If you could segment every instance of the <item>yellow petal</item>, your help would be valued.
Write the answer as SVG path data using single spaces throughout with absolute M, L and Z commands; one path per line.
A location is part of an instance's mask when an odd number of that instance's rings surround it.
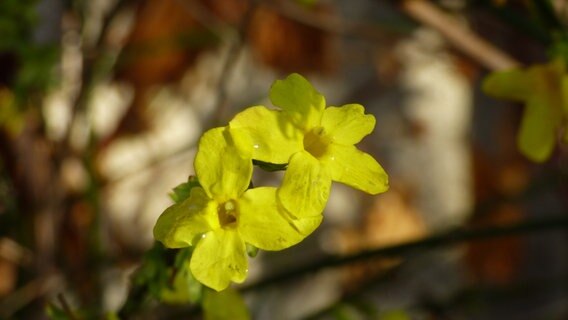
M 282 184 L 277 192 L 277 197 L 281 204 L 292 217 L 297 218 L 313 217 L 322 214 L 328 199 L 331 185 L 331 178 L 325 168 L 321 166 L 318 160 L 304 150 L 295 154 L 291 157 L 289 165 L 284 176 Z
M 283 116 L 282 111 L 272 110 L 262 106 L 254 106 L 246 109 L 235 116 L 229 125 L 233 129 L 239 133 L 234 139 L 248 145 L 252 150 L 252 156 L 254 159 L 266 162 L 280 164 L 287 163 L 291 155 L 302 149 L 302 133 L 296 128 Z
M 290 220 L 296 230 L 305 237 L 311 234 L 321 223 L 323 219 L 323 214 L 318 214 L 320 215 L 305 217 L 297 218 L 293 218 Z
M 323 109 L 325 108 L 325 98 L 317 91 L 313 87 L 305 78 L 295 73 L 290 75 L 286 79 L 275 81 L 270 90 L 269 96 L 274 105 L 283 109 L 290 117 L 290 121 L 297 127 L 303 129 L 307 129 L 320 124 Z
M 511 99 L 521 101 L 527 98 L 531 91 L 531 81 L 529 73 L 527 71 L 519 69 L 494 72 L 485 78 L 482 85 L 482 90 L 487 94 L 496 98 Z
M 329 156 L 322 161 L 328 169 L 333 181 L 340 182 L 370 194 L 376 194 L 384 192 L 389 189 L 388 182 L 388 175 L 376 160 L 370 155 L 359 150 L 355 146 L 349 145 L 331 144 L 329 148 Z
M 204 290 L 202 305 L 204 316 L 204 320 L 250 320 L 251 317 L 243 298 L 236 289 L 230 287 L 220 292 L 216 292 L 211 290 Z
M 538 162 L 542 162 L 548 159 L 553 151 L 556 139 L 556 128 L 560 120 L 554 116 L 551 106 L 547 104 L 545 99 L 536 96 L 529 100 L 525 107 L 523 116 L 517 139 L 518 147 L 523 154 L 533 161 Z
M 173 205 L 164 211 L 158 219 L 153 231 L 155 239 L 163 243 L 166 247 L 173 248 L 178 248 L 191 246 L 198 236 L 215 228 L 219 227 L 217 216 L 217 204 L 208 197 L 202 188 L 198 187 L 194 187 L 191 191 L 190 196 L 181 203 Z
M 229 230 L 220 229 L 206 233 L 204 238 L 199 241 L 193 253 L 190 263 L 190 268 L 196 279 L 205 285 L 215 290 L 220 291 L 228 287 L 231 282 L 241 283 L 245 280 L 248 270 L 248 265 L 245 244 L 236 230 L 232 229 Z
M 324 110 L 321 124 L 329 136 L 335 141 L 342 144 L 357 144 L 362 138 L 371 133 L 375 125 L 375 120 L 374 115 L 364 114 L 365 108 L 358 104 L 349 104 L 341 107 L 329 107 Z
M 252 174 L 252 160 L 249 154 L 243 152 L 242 146 L 238 148 L 233 139 L 227 127 L 212 129 L 203 134 L 200 140 L 198 149 L 194 163 L 195 170 L 199 181 L 206 193 L 220 203 L 232 199 L 238 198 L 249 186 Z
M 556 141 L 556 133 L 562 123 L 566 108 L 566 95 L 564 91 L 565 82 L 564 77 L 565 69 L 564 62 L 560 59 L 556 59 L 545 65 L 538 65 L 530 68 L 529 73 L 532 80 L 531 87 L 531 95 L 527 100 L 518 136 L 518 145 L 522 153 L 532 160 L 538 162 L 542 162 L 549 158 L 554 148 Z
M 291 246 L 299 242 L 305 238 L 285 216 L 284 209 L 277 203 L 276 196 L 276 188 L 268 187 L 262 187 L 247 190 L 241 199 L 239 199 L 239 212 L 240 212 L 238 229 L 245 242 L 249 243 L 258 248 L 265 250 L 281 250 Z

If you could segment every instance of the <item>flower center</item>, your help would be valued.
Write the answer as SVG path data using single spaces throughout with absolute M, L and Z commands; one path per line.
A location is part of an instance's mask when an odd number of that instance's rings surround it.
M 233 200 L 229 200 L 224 203 L 219 205 L 217 209 L 218 213 L 218 217 L 221 228 L 228 228 L 235 227 L 237 223 L 237 218 L 238 214 L 237 207 L 237 203 Z
M 307 151 L 316 158 L 320 158 L 326 154 L 328 147 L 331 142 L 331 138 L 325 134 L 325 131 L 323 127 L 316 127 L 310 131 L 305 134 L 303 142 L 305 151 Z

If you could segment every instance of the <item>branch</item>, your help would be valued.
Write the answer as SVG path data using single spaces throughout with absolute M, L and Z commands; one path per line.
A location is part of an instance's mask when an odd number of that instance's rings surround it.
M 228 115 L 228 109 L 229 105 L 227 89 L 228 82 L 238 60 L 241 51 L 247 40 L 247 31 L 251 22 L 252 16 L 258 5 L 258 0 L 248 0 L 248 7 L 238 27 L 238 37 L 231 45 L 222 65 L 218 80 L 217 87 L 218 89 L 214 109 L 216 114 L 210 122 L 208 128 L 221 125 Z
M 63 138 L 60 143 L 60 152 L 67 153 L 71 147 L 71 143 L 73 127 L 78 117 L 79 113 L 85 106 L 94 85 L 95 71 L 100 58 L 105 52 L 104 41 L 107 37 L 112 22 L 121 11 L 129 2 L 129 0 L 117 0 L 102 20 L 100 32 L 92 45 L 88 48 L 85 44 L 81 46 L 81 55 L 83 66 L 81 74 L 80 87 L 79 91 L 72 104 L 71 110 L 70 119 L 63 135 Z
M 296 3 L 289 1 L 276 1 L 272 0 L 263 2 L 262 4 L 276 11 L 283 16 L 304 25 L 308 26 L 330 33 L 345 36 L 350 36 L 377 42 L 383 42 L 393 37 L 405 33 L 401 29 L 387 23 L 382 23 L 378 20 L 371 23 L 363 21 L 355 21 L 344 19 L 337 15 L 326 12 L 319 12 L 312 10 L 307 10 L 302 6 Z
M 28 249 L 11 239 L 5 237 L 0 239 L 0 259 L 4 259 L 13 263 L 17 264 L 21 266 L 29 267 L 32 263 L 34 258 L 32 252 Z
M 3 297 L 0 301 L 0 319 L 12 319 L 14 314 L 18 311 L 27 306 L 35 300 L 43 296 L 57 288 L 63 286 L 63 278 L 61 274 L 55 273 L 51 273 L 33 280 L 21 286 L 13 292 L 8 295 Z
M 77 320 L 79 319 L 75 316 L 66 300 L 63 294 L 58 294 L 57 297 L 60 303 L 63 310 L 69 318 L 71 320 Z
M 250 291 L 288 281 L 303 275 L 313 273 L 327 268 L 343 266 L 353 263 L 377 258 L 394 257 L 399 257 L 416 251 L 447 246 L 470 241 L 524 234 L 568 228 L 568 215 L 564 214 L 549 218 L 512 224 L 505 226 L 496 226 L 479 229 L 457 229 L 438 235 L 431 236 L 424 239 L 393 246 L 385 247 L 373 250 L 364 251 L 357 254 L 345 256 L 330 256 L 319 261 L 287 271 L 283 273 L 274 275 L 242 288 L 242 291 Z
M 485 40 L 464 27 L 455 19 L 448 15 L 426 0 L 405 0 L 402 5 L 403 11 L 416 20 L 434 29 L 446 38 L 446 40 L 458 49 L 491 70 L 499 70 L 512 68 L 520 65 L 514 59 Z

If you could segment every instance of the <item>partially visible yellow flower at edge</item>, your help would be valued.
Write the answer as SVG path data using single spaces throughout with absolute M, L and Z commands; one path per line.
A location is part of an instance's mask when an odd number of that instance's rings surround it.
M 564 127 L 564 141 L 568 142 L 568 77 L 565 64 L 562 60 L 558 59 L 542 65 L 536 65 L 523 69 L 519 68 L 491 73 L 483 82 L 483 91 L 490 96 L 524 102 L 525 107 L 517 138 L 518 147 L 523 154 L 535 162 L 542 162 L 548 159 L 551 155 L 557 140 L 557 133 Z
M 282 110 L 272 110 L 262 106 L 251 107 L 236 115 L 230 123 L 230 128 L 246 130 L 248 139 L 241 139 L 238 143 L 253 148 L 253 158 L 261 161 L 280 164 L 289 163 L 282 184 L 278 191 L 278 199 L 293 220 L 306 217 L 320 216 L 328 199 L 332 180 L 340 182 L 371 194 L 385 192 L 388 188 L 388 177 L 385 171 L 373 157 L 353 146 L 374 129 L 375 119 L 372 115 L 364 114 L 364 108 L 357 104 L 350 104 L 339 107 L 326 107 L 325 98 L 304 78 L 298 74 L 292 74 L 285 79 L 276 81 L 270 89 L 270 98 L 273 104 Z M 304 225 L 301 232 L 310 233 L 314 228 L 310 225 Z

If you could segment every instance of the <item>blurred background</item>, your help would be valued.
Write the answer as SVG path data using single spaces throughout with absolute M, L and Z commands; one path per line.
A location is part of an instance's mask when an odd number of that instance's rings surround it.
M 326 98 L 328 106 L 359 102 L 378 120 L 375 130 L 358 145 L 376 158 L 390 175 L 390 191 L 374 197 L 334 183 L 322 226 L 302 243 L 282 252 L 262 252 L 252 261 L 242 293 L 253 319 L 568 319 L 568 252 L 566 222 L 568 211 L 568 146 L 559 145 L 549 162 L 532 164 L 518 152 L 515 141 L 523 109 L 522 104 L 495 100 L 480 92 L 481 81 L 491 71 L 546 62 L 548 51 L 568 21 L 568 3 L 562 0 L 507 1 L 503 0 L 396 0 L 4 0 L 0 2 L 0 319 L 44 319 L 48 304 L 61 309 L 82 310 L 80 319 L 101 319 L 105 313 L 121 310 L 132 288 L 131 277 L 154 242 L 151 231 L 157 218 L 172 202 L 167 194 L 192 174 L 196 143 L 204 130 L 225 124 L 239 111 L 251 105 L 269 105 L 268 94 L 271 83 L 294 71 L 303 74 Z M 121 314 L 124 319 L 201 318 L 193 305 L 172 305 L 150 301 L 134 314 Z M 476 236 L 472 241 L 458 241 L 467 231 L 522 223 L 525 227 L 501 237 Z M 355 256 L 360 252 L 394 246 L 395 250 L 387 256 L 331 264 L 328 257 Z M 281 175 L 255 169 L 254 185 L 277 185 Z M 425 244 L 410 250 L 398 250 L 396 245 L 412 241 Z M 531 221 L 561 221 L 535 231 Z M 434 243 L 426 241 L 439 233 L 452 235 Z M 289 273 L 284 282 L 272 276 Z

